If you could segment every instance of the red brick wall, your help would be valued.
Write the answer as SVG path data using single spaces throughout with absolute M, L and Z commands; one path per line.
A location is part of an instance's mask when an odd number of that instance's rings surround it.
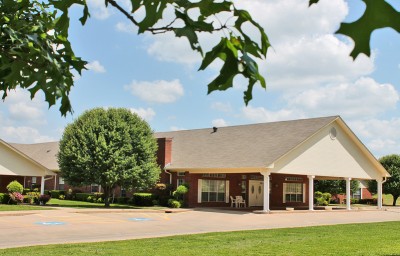
M 366 188 L 362 188 L 361 191 L 362 195 L 362 199 L 371 199 L 373 198 L 371 192 Z
M 308 180 L 307 176 L 291 175 L 286 175 L 272 174 L 271 177 L 270 207 L 304 207 L 308 206 Z M 190 207 L 225 207 L 230 206 L 230 203 L 220 202 L 208 202 L 198 203 L 198 179 L 207 180 L 207 179 L 216 180 L 229 180 L 229 195 L 232 196 L 242 195 L 241 183 L 243 180 L 241 175 L 246 175 L 246 194 L 244 198 L 248 204 L 249 200 L 249 181 L 251 175 L 261 176 L 259 173 L 233 174 L 226 174 L 226 178 L 214 178 L 202 177 L 202 174 L 192 174 L 186 173 L 184 177 L 178 177 L 176 173 L 172 173 L 173 188 L 176 189 L 177 181 L 178 178 L 183 178 L 189 185 L 189 191 L 187 199 L 188 205 Z M 304 197 L 306 198 L 305 202 L 291 202 L 283 203 L 283 182 L 290 183 L 304 183 L 305 185 Z M 285 177 L 297 177 L 302 178 L 302 181 L 285 181 Z

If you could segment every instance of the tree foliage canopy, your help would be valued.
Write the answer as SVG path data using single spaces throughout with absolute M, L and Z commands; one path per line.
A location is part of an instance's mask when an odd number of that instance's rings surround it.
M 263 28 L 255 22 L 247 11 L 236 8 L 232 1 L 228 0 L 221 1 L 209 0 L 194 1 L 184 0 L 131 0 L 131 10 L 126 10 L 114 0 L 105 0 L 105 5 L 114 7 L 138 28 L 138 33 L 148 32 L 154 34 L 171 32 L 177 37 L 185 37 L 193 50 L 198 52 L 204 57 L 199 70 L 204 70 L 217 59 L 223 60 L 223 64 L 220 73 L 208 86 L 208 93 L 217 90 L 225 90 L 231 87 L 235 76 L 239 74 L 248 79 L 248 88 L 244 94 L 244 100 L 246 104 L 252 99 L 252 88 L 258 82 L 266 89 L 265 79 L 260 75 L 256 60 L 265 58 L 270 44 Z M 87 62 L 75 56 L 68 38 L 68 31 L 70 22 L 69 11 L 72 5 L 77 4 L 83 6 L 83 13 L 80 19 L 83 26 L 90 16 L 89 9 L 85 0 L 50 0 L 46 3 L 41 3 L 36 0 L 0 0 L 0 91 L 3 91 L 3 100 L 7 95 L 7 91 L 18 86 L 29 90 L 32 98 L 39 89 L 44 92 L 46 101 L 52 106 L 61 98 L 60 112 L 64 115 L 72 110 L 68 95 L 73 85 L 73 79 L 72 71 L 81 72 Z M 199 33 L 211 33 L 223 30 L 225 35 L 213 49 L 204 54 L 198 38 Z M 245 31 L 244 26 L 249 24 L 258 31 L 259 38 L 253 40 Z M 159 25 L 166 22 L 165 13 L 173 9 L 173 17 L 167 25 Z M 220 21 L 215 15 L 224 13 L 229 15 L 225 22 Z M 136 16 L 144 8 L 146 17 L 139 21 Z M 199 16 L 189 15 L 193 10 L 199 11 Z
M 393 206 L 397 205 L 396 204 L 397 199 L 400 195 L 400 155 L 392 154 L 393 155 L 388 155 L 381 158 L 379 160 L 383 167 L 388 171 L 391 176 L 384 184 L 383 182 L 383 192 L 386 194 L 391 194 L 393 197 Z M 371 181 L 368 183 L 368 187 L 371 192 L 376 193 L 377 191 L 377 182 L 375 181 Z
M 156 161 L 157 143 L 152 131 L 147 123 L 135 114 L 126 109 L 117 109 L 111 108 L 106 110 L 101 108 L 97 108 L 85 112 L 72 123 L 67 126 L 60 142 L 60 150 L 58 156 L 58 160 L 61 172 L 61 176 L 70 184 L 74 186 L 97 184 L 101 185 L 104 191 L 106 198 L 106 206 L 108 202 L 108 197 L 113 189 L 117 186 L 134 189 L 145 189 L 155 184 L 159 177 L 160 169 Z
M 318 191 L 324 193 L 329 193 L 333 195 L 337 194 L 346 193 L 346 181 L 344 180 L 315 180 L 314 183 L 314 191 Z M 350 184 L 350 188 L 352 193 L 356 192 L 359 187 L 359 181 L 355 180 L 351 180 Z
M 244 93 L 244 101 L 246 105 L 252 98 L 253 87 L 257 83 L 266 88 L 265 78 L 260 74 L 256 60 L 265 59 L 270 44 L 264 29 L 256 22 L 246 10 L 237 9 L 232 0 L 202 0 L 198 1 L 188 0 L 131 0 L 131 9 L 125 9 L 115 0 L 104 0 L 105 5 L 116 9 L 138 28 L 138 33 L 147 33 L 157 34 L 171 32 L 177 37 L 185 37 L 193 50 L 199 52 L 203 58 L 199 70 L 204 70 L 217 59 L 222 60 L 223 64 L 217 77 L 208 84 L 208 93 L 218 90 L 225 90 L 233 86 L 233 79 L 240 74 L 248 80 L 247 89 Z M 32 99 L 38 91 L 42 91 L 49 106 L 55 105 L 57 100 L 61 100 L 60 113 L 64 115 L 73 110 L 69 100 L 69 93 L 74 83 L 73 72 L 81 73 L 87 62 L 74 55 L 68 36 L 68 31 L 70 22 L 69 11 L 73 5 L 82 5 L 82 16 L 80 20 L 83 26 L 91 15 L 86 0 L 48 0 L 45 4 L 35 0 L 0 0 L 0 89 L 3 93 L 2 98 L 6 99 L 8 90 L 19 87 L 29 90 Z M 336 33 L 348 36 L 354 40 L 355 46 L 350 55 L 354 58 L 363 53 L 370 57 L 370 40 L 372 32 L 381 28 L 391 28 L 400 33 L 400 13 L 384 0 L 363 0 L 367 8 L 359 20 L 348 23 L 342 23 Z M 200 33 L 211 33 L 223 30 L 224 37 L 208 52 L 204 53 L 198 37 Z M 249 35 L 248 25 L 258 31 L 258 38 Z M 145 13 L 144 18 L 139 20 L 138 15 L 143 9 Z M 221 21 L 216 17 L 222 13 L 227 20 Z M 165 18 L 171 10 L 173 18 L 169 20 Z M 310 5 L 318 3 L 320 0 L 309 0 Z M 190 14 L 197 10 L 199 15 Z

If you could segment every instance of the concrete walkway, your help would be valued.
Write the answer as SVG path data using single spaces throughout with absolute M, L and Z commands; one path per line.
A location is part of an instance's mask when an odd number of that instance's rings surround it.
M 390 221 L 400 221 L 400 207 L 388 207 L 384 210 L 379 211 L 371 208 L 351 211 L 338 210 L 332 211 L 297 211 L 291 212 L 277 211 L 270 214 L 257 214 L 250 212 L 210 209 L 197 209 L 172 213 L 165 213 L 165 211 L 145 210 L 131 210 L 85 209 L 59 208 L 55 210 L 20 212 L 0 212 L 0 248 L 7 248 L 36 245 L 120 240 L 167 236 L 210 232 L 248 230 L 325 225 Z

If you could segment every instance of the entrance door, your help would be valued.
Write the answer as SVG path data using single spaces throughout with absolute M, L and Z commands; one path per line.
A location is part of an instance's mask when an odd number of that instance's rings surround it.
M 263 190 L 264 188 L 263 181 L 255 180 L 249 180 L 249 206 L 263 206 Z

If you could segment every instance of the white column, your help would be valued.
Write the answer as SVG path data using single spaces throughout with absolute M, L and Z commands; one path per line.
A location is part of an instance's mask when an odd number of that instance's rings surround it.
M 43 175 L 41 178 L 41 188 L 40 193 L 41 195 L 44 194 L 44 187 L 45 179 L 44 181 L 45 177 Z
M 315 176 L 309 175 L 307 176 L 309 180 L 309 187 L 308 185 L 309 191 L 309 199 L 308 197 L 309 203 L 309 210 L 312 211 L 314 210 L 313 206 L 314 198 L 314 180 Z
M 270 172 L 264 171 L 266 172 L 261 172 L 264 178 L 264 189 L 263 194 L 264 192 L 263 199 L 263 212 L 270 212 L 269 192 L 270 188 L 270 182 L 269 178 L 270 176 Z
M 383 183 L 381 179 L 380 179 L 378 180 L 377 181 L 377 192 L 378 196 L 377 201 L 377 205 L 378 209 L 382 209 L 382 185 Z
M 346 178 L 346 208 L 347 210 L 351 210 L 351 191 L 350 193 L 351 189 L 350 184 L 351 178 Z
M 57 174 L 55 174 L 54 177 L 54 190 L 57 190 Z

